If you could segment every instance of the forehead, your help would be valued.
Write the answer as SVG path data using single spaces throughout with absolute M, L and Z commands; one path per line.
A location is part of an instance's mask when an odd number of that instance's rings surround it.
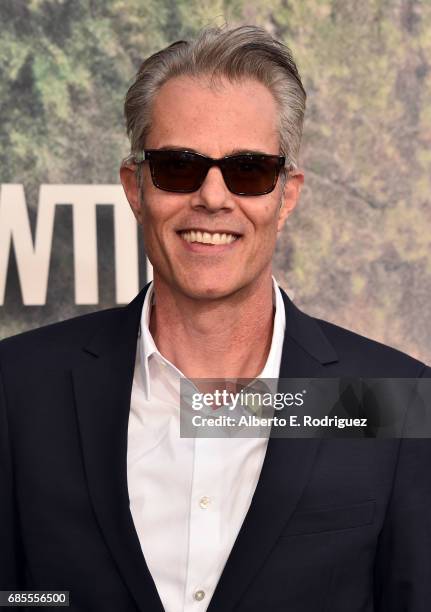
M 146 144 L 146 148 L 156 148 L 167 145 L 180 146 L 189 146 L 209 155 L 224 155 L 235 149 L 255 149 L 278 154 L 279 145 L 278 122 L 278 110 L 276 102 L 270 90 L 260 82 L 250 79 L 233 82 L 223 78 L 216 82 L 216 86 L 211 86 L 207 78 L 182 77 L 171 78 L 160 89 L 154 99 L 151 114 L 151 127 Z

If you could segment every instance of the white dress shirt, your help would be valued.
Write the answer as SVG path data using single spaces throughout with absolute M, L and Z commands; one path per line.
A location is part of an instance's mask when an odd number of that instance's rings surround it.
M 268 438 L 180 438 L 179 428 L 180 379 L 183 375 L 175 366 L 160 354 L 149 331 L 150 313 L 154 293 L 152 283 L 144 299 L 132 391 L 128 430 L 127 473 L 131 513 L 145 559 L 166 612 L 204 612 L 207 608 L 249 507 L 258 481 L 267 447 Z M 279 288 L 273 277 L 273 299 L 275 311 L 272 341 L 267 361 L 258 378 L 278 378 L 285 327 L 285 308 Z

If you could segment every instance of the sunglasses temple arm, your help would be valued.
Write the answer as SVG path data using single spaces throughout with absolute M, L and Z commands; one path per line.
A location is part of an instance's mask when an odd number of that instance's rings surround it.
M 137 164 L 141 163 L 147 159 L 148 157 L 145 152 L 146 151 L 141 151 L 143 152 L 131 153 L 124 159 L 123 158 L 122 165 Z

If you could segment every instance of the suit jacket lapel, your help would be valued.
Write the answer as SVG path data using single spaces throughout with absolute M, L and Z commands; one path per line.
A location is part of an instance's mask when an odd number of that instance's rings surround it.
M 284 527 L 295 510 L 311 474 L 320 442 L 318 438 L 296 439 L 270 438 L 259 480 L 249 509 L 209 606 L 208 612 L 231 612 L 270 553 Z M 317 323 L 294 306 L 285 293 L 282 291 L 286 312 L 286 328 L 280 368 L 280 378 L 297 378 L 326 377 L 324 365 L 337 361 L 337 355 Z
M 163 607 L 142 553 L 129 508 L 129 501 L 127 485 L 127 437 L 130 402 L 140 315 L 146 287 L 129 306 L 114 313 L 107 313 L 107 323 L 84 349 L 82 362 L 72 373 L 76 404 L 85 468 L 91 501 L 101 530 L 117 566 L 139 609 L 146 612 L 163 612 Z
M 124 581 L 142 612 L 163 612 L 163 607 L 143 555 L 130 511 L 127 484 L 127 432 L 139 323 L 147 286 L 129 306 L 107 316 L 106 327 L 100 330 L 84 350 L 82 363 L 72 371 L 79 427 L 90 496 L 101 530 Z M 269 554 L 283 528 L 293 513 L 310 476 L 319 446 L 319 439 L 290 439 L 270 438 L 259 481 L 250 507 L 209 606 L 208 612 L 230 612 L 234 607 Z M 315 321 L 297 309 L 282 291 L 286 312 L 286 327 L 279 378 L 325 377 L 324 365 L 338 360 L 334 350 Z

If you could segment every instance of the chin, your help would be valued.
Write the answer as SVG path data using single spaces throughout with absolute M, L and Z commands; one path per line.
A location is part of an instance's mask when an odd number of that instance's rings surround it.
M 209 282 L 202 282 L 200 278 L 197 282 L 188 283 L 182 286 L 183 292 L 188 296 L 194 299 L 203 299 L 201 300 L 210 299 L 220 299 L 228 296 L 233 293 L 237 289 L 236 285 L 232 283 L 208 281 Z

